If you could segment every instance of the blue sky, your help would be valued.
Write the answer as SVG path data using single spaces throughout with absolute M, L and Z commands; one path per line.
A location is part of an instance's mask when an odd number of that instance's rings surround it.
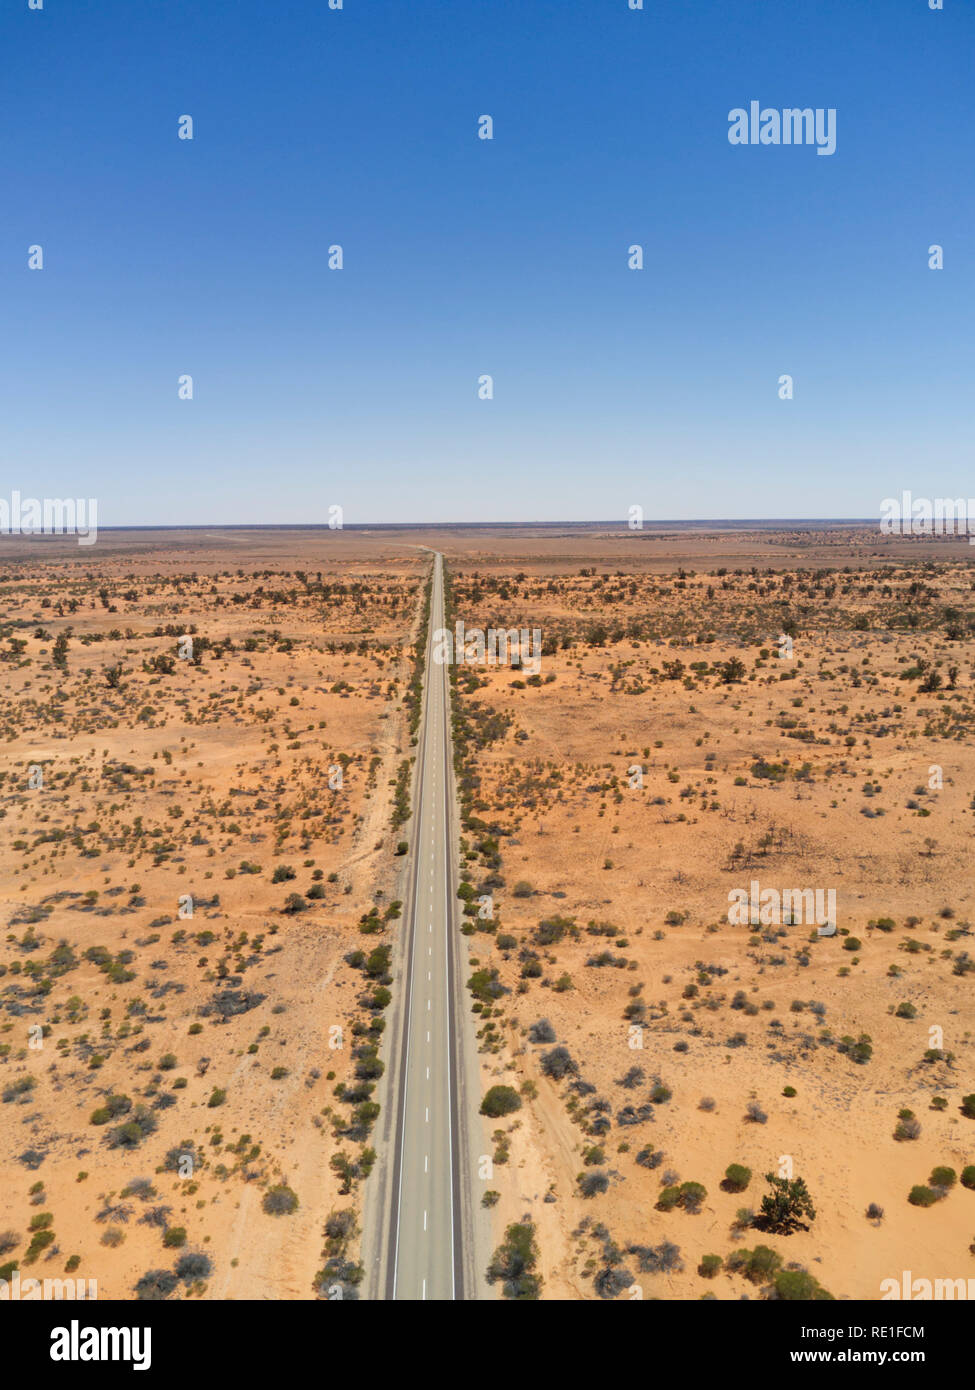
M 0 205 L 0 494 L 98 497 L 100 525 L 325 521 L 330 504 L 342 505 L 347 522 L 617 518 L 639 503 L 648 517 L 874 516 L 888 494 L 973 495 L 975 11 L 963 0 L 932 13 L 925 0 L 647 0 L 639 13 L 622 0 L 346 0 L 340 12 L 317 0 L 46 1 L 42 12 L 10 0 L 0 18 L 3 201 Z M 728 112 L 754 99 L 769 107 L 836 107 L 837 150 L 729 145 Z M 929 244 L 945 246 L 945 270 L 927 269 Z M 644 271 L 626 268 L 631 243 L 645 246 Z M 27 269 L 27 247 L 44 246 L 44 270 Z M 494 118 L 495 140 L 477 140 L 477 118 Z M 495 399 L 477 399 L 478 377 L 493 375 Z M 327 269 L 330 244 L 343 245 L 345 268 Z M 176 138 L 182 114 L 194 117 L 193 142 Z M 195 399 L 179 401 L 177 380 L 191 373 Z M 778 399 L 781 374 L 794 376 L 794 400 Z

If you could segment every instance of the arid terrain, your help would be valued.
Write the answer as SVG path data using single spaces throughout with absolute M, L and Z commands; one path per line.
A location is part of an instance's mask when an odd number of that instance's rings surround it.
M 408 806 L 411 645 L 427 562 L 408 545 L 369 557 L 339 534 L 309 541 L 281 533 L 217 537 L 103 536 L 96 549 L 7 541 L 2 559 L 3 645 L 0 675 L 3 946 L 0 950 L 0 1265 L 27 1275 L 96 1279 L 99 1297 L 309 1298 L 341 1278 L 354 1288 L 360 1186 L 371 1165 L 372 1079 L 382 1023 L 384 962 L 359 953 L 395 921 L 398 830 Z
M 533 1222 L 544 1297 L 755 1298 L 772 1289 L 775 1270 L 806 1272 L 834 1297 L 880 1298 L 883 1278 L 971 1278 L 975 1266 L 975 1122 L 962 1107 L 975 1086 L 972 934 L 975 792 L 972 558 L 965 542 L 882 542 L 872 533 L 842 528 L 817 534 L 673 535 L 669 568 L 660 536 L 628 535 L 547 552 L 451 558 L 455 614 L 469 628 L 540 629 L 543 655 L 537 672 L 461 665 L 456 680 L 468 930 L 476 967 L 469 989 L 479 1018 L 484 1088 L 507 1084 L 520 1094 L 522 1109 L 499 1121 L 491 1190 L 500 1234 L 509 1223 Z M 805 1180 L 816 1214 L 787 1236 L 764 1231 L 760 1208 L 767 1173 Z M 811 921 L 774 913 L 774 893 L 811 889 L 836 910 Z M 734 889 L 749 897 L 752 882 L 767 911 L 729 917 Z M 804 1278 L 790 1283 L 808 1297 L 817 1287 Z M 835 935 L 817 932 L 829 915 Z
M 499 1246 L 509 1226 L 532 1223 L 543 1299 L 767 1297 L 779 1267 L 805 1295 L 879 1299 L 882 1279 L 975 1277 L 975 1123 L 963 1101 L 975 1090 L 972 848 L 975 835 L 975 554 L 961 541 L 886 540 L 867 527 L 739 525 L 628 529 L 623 526 L 103 533 L 95 547 L 5 537 L 0 552 L 0 824 L 4 931 L 0 954 L 0 1272 L 96 1279 L 99 1297 L 313 1298 L 356 1295 L 363 1191 L 371 1169 L 391 951 L 398 929 L 418 698 L 414 662 L 430 548 L 445 555 L 454 618 L 470 627 L 540 630 L 539 670 L 458 664 L 454 673 L 455 754 L 462 813 L 460 917 L 472 960 L 467 1006 L 476 1010 L 483 1088 L 512 1087 L 521 1107 L 484 1123 L 493 1162 L 482 1183 Z M 816 1214 L 788 1235 L 762 1229 L 766 1173 L 805 1180 Z M 775 909 L 782 890 L 819 893 L 836 934 Z M 729 896 L 756 883 L 761 910 L 736 917 Z

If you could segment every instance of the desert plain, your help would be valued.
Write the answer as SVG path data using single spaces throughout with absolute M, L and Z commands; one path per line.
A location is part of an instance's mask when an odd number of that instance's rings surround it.
M 663 526 L 463 527 L 106 532 L 87 550 L 63 540 L 3 538 L 0 787 L 3 937 L 0 947 L 0 1272 L 97 1279 L 99 1298 L 326 1299 L 362 1288 L 361 1209 L 375 1160 L 389 1001 L 394 996 L 418 702 L 416 651 L 432 550 L 445 556 L 452 614 L 468 627 L 538 630 L 540 663 L 453 668 L 455 765 L 461 812 L 459 930 L 463 933 L 484 1094 L 505 1087 L 505 1114 L 483 1116 L 482 1199 L 500 1253 L 512 1227 L 529 1234 L 542 1299 L 881 1298 L 884 1280 L 975 1278 L 975 1093 L 971 859 L 975 816 L 975 567 L 964 539 L 885 538 L 867 524 L 737 523 Z M 787 1235 L 764 1227 L 765 1174 L 805 1181 L 814 1210 Z M 821 923 L 776 908 L 785 889 L 831 904 Z M 499 1254 L 482 1296 L 518 1295 Z M 734 901 L 755 886 L 765 908 L 735 916 Z

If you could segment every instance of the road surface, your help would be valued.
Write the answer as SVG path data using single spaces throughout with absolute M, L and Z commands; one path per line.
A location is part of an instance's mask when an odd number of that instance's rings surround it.
M 445 626 L 442 557 L 434 555 L 426 661 L 424 707 L 417 748 L 403 947 L 393 985 L 397 1008 L 386 1036 L 387 1082 L 384 1099 L 386 1152 L 367 1217 L 366 1258 L 374 1297 L 403 1300 L 449 1300 L 479 1297 L 474 1258 L 473 1172 L 477 1157 L 471 1146 L 484 1141 L 472 1119 L 477 1108 L 477 1068 L 462 976 L 466 961 L 466 943 L 455 921 L 457 842 L 450 727 L 448 667 L 432 662 L 433 634 Z

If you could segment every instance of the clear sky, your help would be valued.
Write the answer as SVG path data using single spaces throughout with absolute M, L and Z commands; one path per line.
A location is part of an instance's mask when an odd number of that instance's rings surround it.
M 42 11 L 6 0 L 0 14 L 0 307 L 0 494 L 98 497 L 100 525 L 326 521 L 329 505 L 342 505 L 346 522 L 623 518 L 634 503 L 650 518 L 877 515 L 886 495 L 975 495 L 972 450 L 975 395 L 975 7 L 967 0 L 828 0 L 646 0 L 642 13 L 623 0 L 346 0 L 340 12 L 317 0 L 45 0 Z M 755 100 L 765 107 L 835 107 L 838 148 L 730 145 L 728 113 Z M 646 268 L 628 270 L 627 248 L 642 243 Z M 480 115 L 494 117 L 494 141 L 476 138 Z M 944 245 L 944 270 L 928 269 L 930 244 Z M 341 243 L 345 268 L 328 270 L 327 248 Z M 494 377 L 494 400 L 477 399 L 480 375 Z M 180 375 L 193 375 L 194 400 L 178 399 Z M 780 375 L 794 377 L 794 400 L 779 400 Z M 193 116 L 194 140 L 178 139 L 178 119 Z M 31 245 L 43 246 L 43 270 L 27 269 Z

